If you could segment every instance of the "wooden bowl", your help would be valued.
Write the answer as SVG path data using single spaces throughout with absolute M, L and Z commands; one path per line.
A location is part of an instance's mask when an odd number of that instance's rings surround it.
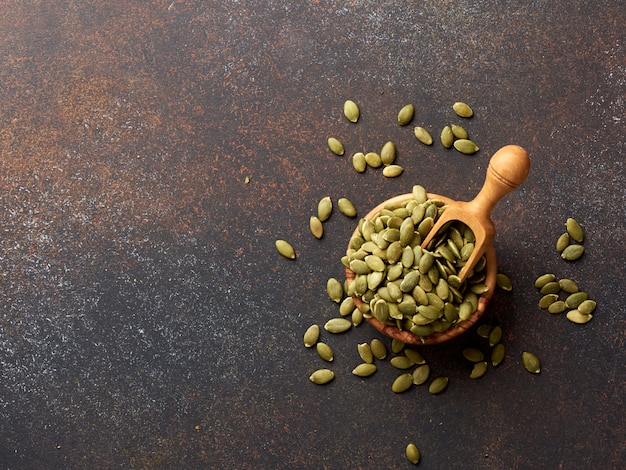
M 438 344 L 457 337 L 473 326 L 484 313 L 492 297 L 496 287 L 497 267 L 497 261 L 494 247 L 490 243 L 485 252 L 486 259 L 485 272 L 485 283 L 489 288 L 487 292 L 479 296 L 478 306 L 476 311 L 467 319 L 459 322 L 444 331 L 432 333 L 424 339 L 406 330 L 401 330 L 396 327 L 384 324 L 372 317 L 365 318 L 373 327 L 385 335 L 408 344 L 417 345 L 429 345 Z M 371 219 L 382 210 L 385 206 L 399 204 L 409 201 L 413 198 L 413 194 L 403 194 L 385 201 L 374 208 L 364 218 Z M 442 201 L 448 205 L 452 200 L 440 195 L 428 193 L 428 198 Z M 346 278 L 349 283 L 355 278 L 355 273 L 346 267 Z M 358 297 L 353 297 L 356 306 L 360 308 L 363 303 Z M 356 228 L 351 238 L 358 234 L 358 228 Z

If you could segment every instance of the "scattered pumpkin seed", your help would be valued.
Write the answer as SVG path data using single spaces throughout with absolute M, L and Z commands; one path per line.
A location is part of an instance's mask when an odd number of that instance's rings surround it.
M 429 386 L 428 393 L 434 394 L 438 394 L 444 391 L 447 387 L 449 382 L 449 377 L 441 376 L 434 379 Z
M 547 309 L 552 303 L 557 302 L 559 298 L 558 294 L 546 294 L 540 299 L 538 304 L 540 308 L 545 309 Z
M 468 134 L 466 130 L 461 126 L 452 124 L 450 127 L 453 134 L 455 138 L 460 139 L 466 139 L 468 138 Z
M 352 370 L 353 374 L 360 377 L 368 377 L 372 375 L 376 372 L 377 368 L 376 364 L 370 363 L 361 363 Z
M 580 324 L 584 324 L 590 321 L 593 317 L 593 316 L 594 315 L 581 313 L 578 309 L 574 309 L 569 311 L 566 315 L 567 319 L 574 323 Z
M 372 167 L 373 168 L 378 168 L 383 165 L 382 158 L 378 153 L 374 152 L 369 152 L 365 154 L 365 160 L 368 166 Z
M 453 145 L 455 149 L 462 153 L 467 155 L 471 155 L 477 152 L 479 148 L 474 142 L 468 139 L 459 139 L 454 141 Z
M 364 317 L 363 313 L 359 308 L 355 308 L 352 313 L 351 319 L 353 326 L 359 326 L 362 322 Z
M 346 118 L 351 122 L 355 123 L 359 120 L 360 112 L 358 105 L 354 101 L 350 100 L 345 100 L 343 110 Z
M 440 135 L 440 139 L 441 143 L 444 148 L 451 148 L 453 145 L 454 139 L 454 135 L 450 126 L 446 125 L 442 130 L 441 134 Z
M 541 366 L 540 361 L 533 353 L 526 351 L 522 352 L 522 363 L 524 367 L 528 372 L 538 374 L 536 373 L 540 373 Z
M 392 164 L 387 166 L 383 169 L 383 176 L 388 177 L 386 178 L 391 178 L 399 176 L 403 173 L 404 169 L 403 167 L 399 165 Z
M 492 325 L 488 324 L 483 324 L 479 326 L 477 330 L 477 334 L 481 337 L 486 339 L 489 338 L 489 335 L 493 327 Z
M 344 293 L 343 285 L 335 278 L 332 277 L 327 280 L 327 284 L 326 289 L 328 297 L 334 302 L 338 303 L 342 300 Z
M 414 128 L 414 134 L 417 139 L 417 140 L 426 145 L 432 145 L 433 141 L 432 137 L 428 131 L 424 128 L 419 126 Z
M 396 149 L 395 144 L 391 141 L 387 141 L 383 146 L 380 152 L 381 161 L 385 165 L 391 165 L 395 161 L 396 155 Z
M 344 148 L 342 143 L 337 139 L 333 137 L 329 137 L 327 142 L 328 146 L 333 153 L 339 156 L 345 155 L 344 154 Z
M 319 325 L 313 324 L 305 331 L 303 339 L 305 347 L 309 348 L 313 346 L 318 342 L 320 335 L 320 330 Z
M 403 370 L 408 369 L 414 365 L 412 361 L 407 357 L 403 355 L 399 355 L 401 356 L 395 356 L 391 358 L 390 362 L 393 367 Z
M 413 349 L 409 348 L 405 348 L 404 350 L 404 354 L 410 359 L 413 364 L 420 365 L 425 364 L 425 360 L 421 353 Z
M 328 332 L 336 334 L 345 332 L 349 330 L 352 326 L 351 321 L 345 318 L 337 317 L 338 318 L 333 318 L 329 320 L 325 323 L 324 328 Z
M 463 102 L 455 102 L 453 105 L 453 109 L 456 114 L 461 117 L 468 118 L 473 116 L 473 111 L 470 107 L 470 106 Z
M 355 217 L 357 214 L 356 210 L 353 204 L 349 199 L 345 198 L 340 198 L 337 202 L 338 207 L 341 213 L 342 212 L 345 216 L 350 217 Z
M 503 335 L 503 331 L 501 327 L 499 326 L 495 326 L 491 331 L 488 338 L 489 344 L 492 347 L 499 343 Z
M 506 291 L 512 291 L 512 283 L 509 277 L 506 275 L 502 273 L 498 273 L 496 278 L 497 286 Z
M 556 244 L 556 249 L 558 252 L 562 252 L 570 243 L 570 237 L 568 233 L 564 232 L 563 234 L 558 237 Z
M 416 465 L 419 463 L 421 455 L 419 450 L 414 443 L 409 443 L 406 448 L 405 451 L 406 458 L 412 463 Z
M 408 390 L 413 384 L 413 377 L 411 373 L 403 373 L 394 380 L 392 384 L 392 391 L 395 393 L 402 393 Z
M 583 255 L 584 251 L 584 246 L 577 244 L 571 244 L 562 251 L 561 256 L 564 259 L 568 261 L 574 261 L 578 259 Z
M 569 279 L 560 279 L 559 282 L 561 289 L 565 292 L 569 294 L 574 293 L 579 291 L 579 287 L 578 286 L 575 282 Z
M 497 367 L 498 365 L 502 363 L 505 357 L 505 346 L 501 343 L 497 343 L 493 348 L 491 352 L 491 362 L 493 367 Z
M 487 371 L 487 367 L 488 365 L 486 361 L 480 361 L 482 362 L 477 362 L 475 363 L 471 372 L 469 376 L 470 379 L 476 379 L 481 377 L 484 376 Z
M 578 305 L 577 310 L 582 314 L 586 315 L 590 314 L 595 310 L 596 306 L 596 302 L 593 300 L 587 299 L 582 302 Z
M 325 343 L 319 341 L 316 345 L 316 349 L 318 354 L 322 359 L 326 361 L 331 362 L 333 361 L 334 355 L 331 347 Z
M 318 203 L 317 213 L 318 211 L 318 217 L 321 222 L 324 222 L 329 219 L 333 209 L 333 205 L 330 196 L 326 196 L 321 199 Z
M 403 351 L 404 347 L 405 347 L 405 343 L 397 339 L 393 338 L 391 342 L 391 347 L 392 353 L 397 354 L 398 354 Z
M 341 316 L 345 316 L 350 315 L 354 311 L 355 307 L 354 299 L 350 296 L 348 296 L 343 299 L 340 305 L 339 311 Z
M 352 157 L 352 164 L 354 168 L 357 172 L 362 173 L 366 171 L 367 165 L 367 164 L 364 153 L 360 152 L 356 152 Z
M 568 218 L 565 225 L 566 225 L 567 232 L 572 239 L 579 243 L 582 243 L 584 239 L 584 233 L 582 228 L 576 220 L 572 218 Z
M 408 124 L 412 121 L 414 114 L 415 109 L 413 104 L 407 104 L 401 108 L 398 114 L 397 120 L 399 125 L 404 126 Z
M 547 283 L 541 288 L 540 293 L 544 295 L 549 294 L 557 294 L 561 291 L 561 287 L 559 282 L 557 281 L 552 281 Z
M 568 308 L 573 309 L 577 309 L 584 301 L 588 299 L 588 293 L 580 291 L 571 294 L 566 298 L 565 302 Z
M 469 361 L 474 363 L 482 361 L 484 359 L 484 355 L 479 349 L 471 347 L 470 347 L 463 349 L 462 353 L 465 358 Z
M 366 363 L 373 363 L 374 359 L 374 358 L 370 345 L 367 343 L 362 343 L 357 345 L 357 349 L 360 357 Z
M 565 301 L 559 300 L 557 300 L 549 305 L 547 309 L 550 313 L 557 314 L 563 313 L 564 311 L 568 309 L 567 305 L 566 305 Z
M 539 289 L 543 288 L 547 283 L 552 282 L 556 280 L 556 276 L 554 274 L 548 273 L 538 277 L 535 282 L 535 287 Z
M 427 381 L 430 373 L 430 368 L 428 364 L 424 364 L 419 366 L 412 372 L 413 382 L 414 385 L 421 385 Z
M 311 374 L 310 379 L 313 383 L 320 385 L 326 384 L 333 380 L 335 376 L 333 371 L 326 369 L 318 369 Z
M 377 359 L 382 360 L 386 358 L 387 354 L 387 349 L 383 342 L 376 338 L 371 340 L 370 346 L 372 353 Z
M 279 253 L 286 258 L 291 259 L 295 259 L 296 257 L 295 251 L 291 244 L 284 240 L 280 239 L 275 241 L 275 245 Z
M 321 239 L 323 236 L 324 230 L 323 225 L 319 218 L 316 216 L 311 216 L 310 219 L 310 228 L 311 232 L 317 239 Z

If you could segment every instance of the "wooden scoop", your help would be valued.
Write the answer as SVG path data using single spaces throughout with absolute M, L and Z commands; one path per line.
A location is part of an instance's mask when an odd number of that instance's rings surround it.
M 437 222 L 422 243 L 422 248 L 426 248 L 433 238 L 445 224 L 454 221 L 459 221 L 467 225 L 475 235 L 475 247 L 467 262 L 459 274 L 460 278 L 463 282 L 485 251 L 492 243 L 495 233 L 495 228 L 491 218 L 491 212 L 499 200 L 518 186 L 526 179 L 530 168 L 530 161 L 526 151 L 521 147 L 513 145 L 508 145 L 497 151 L 492 157 L 489 163 L 484 184 L 477 196 L 470 202 L 453 201 L 439 218 Z

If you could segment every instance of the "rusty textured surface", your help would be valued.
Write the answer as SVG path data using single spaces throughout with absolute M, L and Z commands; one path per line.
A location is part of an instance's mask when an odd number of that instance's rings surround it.
M 626 54 L 624 50 L 626 11 L 622 1 L 468 2 L 189 0 L 45 2 L 0 2 L 0 210 L 0 468 L 408 468 L 403 449 L 412 440 L 422 449 L 422 468 L 620 468 L 626 460 L 624 414 L 624 323 L 625 139 Z M 473 334 L 423 351 L 436 374 L 451 376 L 449 390 L 434 398 L 422 387 L 396 397 L 389 389 L 395 373 L 388 363 L 366 381 L 349 374 L 358 361 L 356 344 L 378 336 L 367 324 L 339 337 L 324 337 L 335 349 L 335 382 L 316 388 L 307 377 L 322 362 L 301 344 L 305 328 L 337 314 L 323 292 L 327 277 L 343 275 L 339 259 L 356 222 L 335 213 L 327 223 L 325 239 L 316 241 L 308 232 L 308 220 L 321 196 L 350 197 L 361 213 L 418 182 L 430 191 L 459 199 L 470 199 L 481 186 L 489 155 L 508 142 L 525 146 L 533 160 L 529 179 L 494 210 L 499 268 L 514 280 L 514 291 L 496 293 L 486 316 L 505 328 L 506 361 L 477 382 L 468 380 L 469 366 L 458 358 L 462 348 L 473 341 Z M 475 107 L 475 117 L 463 123 L 482 149 L 473 157 L 417 143 L 411 129 L 395 125 L 396 110 L 410 101 L 417 107 L 416 124 L 436 130 L 456 119 L 449 106 L 460 98 Z M 599 304 L 593 321 L 582 327 L 539 310 L 533 280 L 545 272 L 575 279 Z M 403 176 L 386 181 L 378 170 L 357 174 L 346 157 L 355 151 L 377 149 L 389 139 L 397 143 Z M 575 217 L 586 227 L 586 255 L 574 264 L 562 261 L 552 248 L 567 217 Z M 542 374 L 533 377 L 522 369 L 519 358 L 523 350 L 533 351 L 543 362 Z M 341 105 L 347 97 L 359 102 L 363 116 L 355 126 L 341 117 Z M 273 245 L 276 238 L 290 239 L 299 253 L 295 263 L 278 257 Z M 348 153 L 343 159 L 329 153 L 325 141 L 330 134 L 343 140 Z

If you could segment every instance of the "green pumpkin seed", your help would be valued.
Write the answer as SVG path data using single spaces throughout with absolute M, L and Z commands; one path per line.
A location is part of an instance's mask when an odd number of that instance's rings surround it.
M 347 297 L 345 298 L 344 298 L 340 305 L 339 311 L 341 316 L 345 316 L 350 315 L 354 311 L 355 307 L 354 299 L 351 297 Z
M 276 248 L 279 254 L 286 258 L 291 259 L 295 259 L 296 257 L 295 251 L 293 247 L 285 240 L 279 239 L 275 243 Z
M 328 146 L 333 153 L 339 156 L 343 155 L 345 151 L 344 150 L 343 144 L 337 139 L 333 137 L 329 137 L 327 142 Z
M 415 201 L 421 204 L 426 202 L 427 200 L 427 193 L 425 189 L 425 188 L 420 185 L 414 185 L 412 188 L 412 195 Z
M 376 364 L 368 363 L 361 363 L 352 370 L 353 374 L 360 377 L 368 377 L 372 375 L 376 372 L 377 368 Z
M 328 220 L 332 212 L 333 206 L 330 196 L 326 196 L 321 199 L 318 203 L 317 211 L 318 213 L 318 217 L 321 222 Z
M 558 301 L 559 297 L 557 294 L 545 294 L 540 300 L 538 304 L 540 308 L 546 309 L 553 303 L 557 301 Z
M 380 156 L 381 160 L 384 165 L 391 165 L 395 161 L 396 155 L 396 149 L 395 144 L 391 141 L 387 141 L 383 146 L 380 152 Z
M 416 465 L 419 463 L 420 459 L 420 452 L 416 445 L 412 443 L 409 443 L 406 448 L 405 451 L 406 458 L 412 463 Z
M 398 177 L 399 176 L 403 173 L 404 169 L 402 166 L 401 166 L 393 164 L 386 166 L 383 170 L 383 176 L 387 177 L 388 178 Z
M 401 108 L 398 114 L 397 120 L 399 125 L 404 126 L 408 124 L 412 121 L 414 115 L 415 109 L 413 104 L 407 104 Z
M 473 116 L 473 111 L 470 107 L 470 106 L 463 102 L 455 102 L 453 105 L 453 109 L 456 114 L 461 117 L 468 118 Z
M 497 367 L 498 365 L 502 363 L 505 357 L 505 348 L 503 344 L 501 343 L 497 343 L 493 348 L 491 352 L 491 362 L 493 367 Z
M 340 198 L 337 202 L 338 207 L 341 213 L 348 217 L 355 217 L 357 214 L 356 210 L 353 204 L 349 199 L 345 198 Z
M 570 261 L 574 261 L 578 259 L 583 255 L 584 251 L 584 246 L 577 244 L 571 244 L 562 251 L 561 256 L 564 260 Z
M 556 249 L 558 252 L 562 252 L 570 243 L 570 238 L 569 234 L 566 232 L 559 236 L 557 240 L 556 245 Z
M 351 318 L 352 323 L 355 327 L 360 325 L 362 322 L 364 317 L 363 313 L 359 308 L 355 308 L 352 313 Z
M 403 351 L 404 347 L 405 347 L 405 343 L 399 340 L 394 338 L 391 343 L 391 347 L 392 353 L 397 354 L 398 354 Z
M 316 216 L 311 216 L 310 219 L 310 228 L 311 232 L 316 238 L 320 239 L 323 237 L 323 233 L 324 231 L 322 223 L 318 217 Z
M 589 314 L 585 314 L 576 309 L 574 309 L 569 311 L 566 315 L 567 319 L 574 323 L 579 324 L 584 324 L 590 321 L 593 317 L 593 315 Z
M 378 168 L 383 165 L 382 158 L 378 153 L 374 152 L 369 152 L 365 154 L 365 160 L 367 164 L 367 165 L 373 168 Z
M 566 298 L 565 302 L 568 308 L 573 309 L 577 309 L 584 301 L 588 299 L 588 294 L 584 292 L 581 291 L 571 294 Z
M 484 324 L 479 326 L 477 330 L 477 334 L 481 337 L 486 339 L 489 338 L 490 333 L 493 328 L 493 326 L 489 324 Z
M 593 300 L 591 300 L 587 299 L 589 300 L 585 300 L 578 305 L 577 310 L 582 314 L 586 315 L 590 314 L 594 311 L 596 307 L 596 302 Z
M 366 171 L 367 165 L 367 164 L 364 153 L 360 152 L 356 152 L 352 157 L 352 163 L 353 167 L 357 172 L 362 173 Z
M 395 356 L 391 358 L 390 362 L 393 367 L 403 370 L 408 369 L 414 365 L 412 361 L 406 356 Z
M 566 225 L 567 232 L 572 239 L 579 243 L 582 243 L 584 239 L 584 233 L 582 228 L 576 220 L 572 218 L 568 218 L 565 225 Z
M 404 373 L 399 376 L 393 381 L 392 386 L 392 391 L 395 393 L 402 393 L 408 390 L 413 384 L 413 377 L 411 373 Z
M 382 360 L 386 358 L 387 354 L 387 348 L 381 340 L 377 339 L 373 339 L 370 343 L 370 347 L 371 351 L 375 358 Z
M 450 126 L 446 125 L 442 130 L 440 135 L 440 139 L 441 143 L 444 148 L 451 148 L 453 144 L 454 140 L 454 135 Z
M 552 281 L 547 283 L 541 288 L 540 293 L 544 295 L 549 294 L 557 294 L 561 291 L 561 287 L 559 282 L 557 281 Z
M 558 300 L 549 305 L 547 309 L 550 313 L 554 314 L 558 314 L 562 313 L 569 308 L 567 306 L 565 302 L 566 301 Z
M 574 293 L 579 291 L 579 288 L 577 284 L 573 281 L 569 279 L 560 279 L 559 282 L 561 289 L 565 292 L 569 294 Z
M 540 373 L 541 366 L 540 361 L 534 354 L 530 352 L 524 351 L 522 354 L 522 363 L 524 367 L 528 372 L 538 374 L 536 373 Z
M 326 384 L 332 381 L 335 377 L 334 372 L 328 369 L 319 369 L 313 372 L 309 378 L 313 383 L 321 385 Z
M 407 348 L 404 351 L 405 356 L 414 364 L 419 365 L 425 364 L 425 360 L 421 353 L 413 349 Z
M 316 345 L 316 349 L 319 356 L 324 360 L 328 362 L 332 362 L 334 357 L 334 355 L 331 347 L 325 343 L 319 341 Z
M 488 339 L 490 347 L 492 347 L 499 343 L 503 335 L 503 331 L 501 327 L 499 326 L 495 326 L 491 331 Z
M 470 379 L 477 379 L 483 376 L 484 376 L 487 371 L 487 367 L 488 365 L 486 361 L 482 361 L 474 364 L 473 368 L 469 376 Z
M 412 373 L 413 381 L 413 385 L 419 385 L 423 384 L 428 380 L 430 372 L 430 367 L 426 364 L 418 366 Z
M 547 283 L 555 281 L 556 278 L 554 274 L 548 273 L 538 277 L 535 282 L 535 287 L 539 289 L 542 289 Z
M 419 126 L 414 128 L 414 134 L 417 139 L 417 140 L 426 145 L 432 145 L 433 141 L 432 137 L 428 131 L 424 128 Z
M 373 363 L 374 359 L 374 358 L 370 345 L 367 343 L 362 343 L 357 345 L 357 349 L 360 357 L 366 363 Z
M 354 101 L 350 100 L 346 100 L 344 103 L 343 111 L 346 118 L 351 122 L 355 123 L 359 120 L 360 112 L 358 105 Z
M 330 277 L 327 281 L 326 289 L 328 297 L 334 302 L 339 303 L 342 299 L 344 295 L 343 285 L 335 278 Z
M 325 330 L 331 333 L 337 334 L 345 332 L 349 330 L 352 326 L 351 321 L 345 318 L 337 317 L 338 318 L 333 318 L 327 321 L 324 326 Z
M 479 349 L 471 347 L 470 347 L 463 349 L 462 353 L 463 355 L 468 361 L 476 363 L 477 362 L 483 361 L 484 357 L 484 355 Z
M 506 291 L 512 291 L 512 283 L 509 277 L 504 274 L 500 273 L 498 273 L 496 278 L 497 286 Z
M 474 142 L 468 139 L 459 139 L 454 141 L 453 145 L 455 149 L 462 153 L 467 155 L 471 155 L 477 152 L 479 148 Z
M 313 346 L 318 342 L 320 335 L 320 329 L 317 324 L 313 324 L 305 331 L 303 339 L 305 347 L 309 348 Z
M 468 134 L 466 130 L 461 126 L 452 124 L 451 126 L 451 130 L 455 138 L 460 139 L 466 139 L 468 138 Z
M 447 387 L 449 382 L 449 378 L 444 376 L 440 376 L 440 377 L 435 378 L 431 383 L 429 387 L 429 393 L 434 394 L 438 394 L 444 391 Z

